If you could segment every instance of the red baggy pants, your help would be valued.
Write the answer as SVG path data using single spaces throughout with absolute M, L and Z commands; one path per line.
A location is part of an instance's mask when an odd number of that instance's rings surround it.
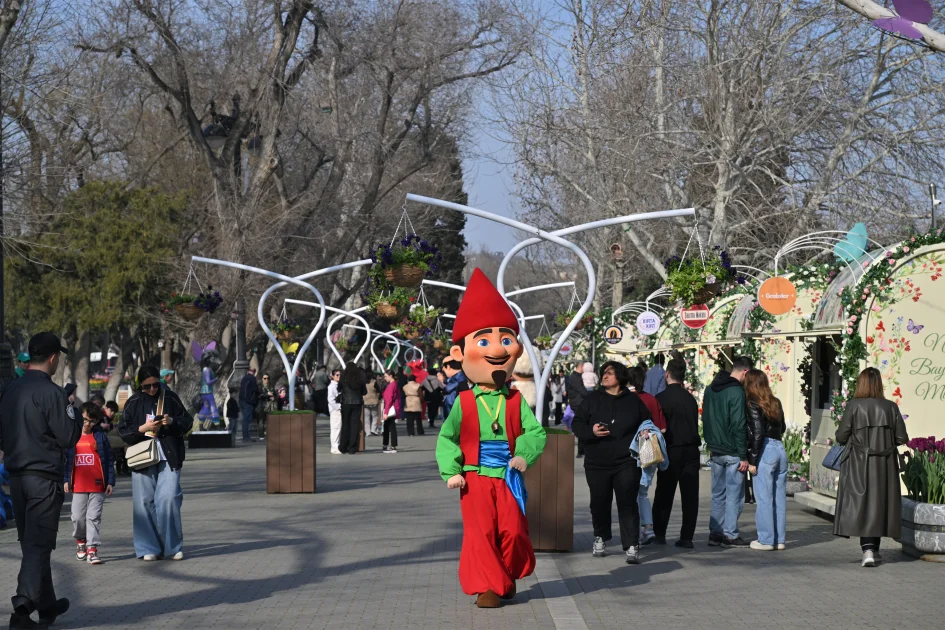
M 529 537 L 527 520 L 503 479 L 481 476 L 474 472 L 465 472 L 466 487 L 460 493 L 464 533 L 459 565 L 459 580 L 463 592 L 469 595 L 476 595 L 491 590 L 501 596 L 510 592 L 514 585 L 514 580 L 521 579 L 531 574 L 535 567 L 535 556 Z

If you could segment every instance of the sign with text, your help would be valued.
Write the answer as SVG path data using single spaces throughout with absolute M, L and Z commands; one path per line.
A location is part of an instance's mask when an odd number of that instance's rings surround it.
M 705 326 L 709 320 L 710 314 L 709 308 L 705 305 L 694 305 L 690 307 L 681 309 L 680 314 L 680 319 L 685 326 L 691 329 L 699 329 Z
M 784 277 L 770 277 L 762 283 L 758 291 L 758 297 L 759 305 L 767 312 L 773 315 L 782 315 L 792 311 L 797 301 L 797 290 L 791 281 Z
M 617 345 L 623 338 L 624 332 L 619 326 L 611 325 L 604 332 L 604 336 L 607 343 L 611 345 Z
M 655 333 L 659 330 L 661 323 L 660 317 L 656 314 L 650 311 L 646 311 L 639 314 L 636 321 L 636 327 L 640 334 L 645 335 L 651 335 Z

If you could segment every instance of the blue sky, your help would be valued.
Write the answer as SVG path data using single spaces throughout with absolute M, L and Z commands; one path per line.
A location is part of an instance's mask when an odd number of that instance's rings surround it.
M 465 190 L 469 196 L 469 205 L 505 216 L 516 218 L 520 209 L 515 193 L 512 162 L 514 157 L 508 146 L 494 135 L 493 130 L 483 128 L 481 123 L 473 133 L 470 145 L 463 160 Z M 475 217 L 468 217 L 465 233 L 470 249 L 478 250 L 482 247 L 488 250 L 505 252 L 519 240 L 512 229 Z

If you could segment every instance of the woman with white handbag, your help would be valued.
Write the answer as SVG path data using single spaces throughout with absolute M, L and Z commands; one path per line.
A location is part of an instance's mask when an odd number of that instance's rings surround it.
M 144 561 L 153 561 L 162 557 L 177 560 L 183 560 L 182 544 L 183 538 L 180 508 L 184 499 L 180 483 L 180 473 L 185 456 L 184 436 L 192 428 L 193 418 L 187 412 L 179 397 L 169 389 L 162 389 L 158 368 L 145 364 L 138 370 L 137 381 L 139 389 L 126 403 L 118 429 L 120 437 L 129 445 L 126 451 L 127 462 L 132 471 L 133 507 L 133 533 L 136 555 Z

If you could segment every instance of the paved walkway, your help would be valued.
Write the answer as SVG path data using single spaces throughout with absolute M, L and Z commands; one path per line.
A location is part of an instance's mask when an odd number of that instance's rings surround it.
M 64 511 L 53 569 L 59 595 L 72 598 L 73 608 L 57 628 L 375 628 L 404 629 L 665 628 L 941 628 L 945 612 L 945 565 L 909 560 L 884 539 L 886 564 L 874 570 L 860 569 L 857 542 L 832 537 L 830 524 L 788 502 L 788 550 L 779 554 L 710 548 L 705 545 L 708 514 L 705 477 L 696 550 L 646 547 L 642 566 L 626 566 L 617 545 L 606 559 L 592 559 L 587 489 L 579 468 L 576 483 L 575 553 L 540 554 L 537 573 L 519 584 L 519 596 L 502 610 L 478 610 L 459 589 L 456 572 L 461 535 L 457 492 L 449 491 L 437 476 L 433 458 L 434 436 L 401 439 L 406 448 L 396 455 L 380 454 L 380 438 L 369 438 L 369 454 L 333 457 L 319 449 L 317 495 L 266 495 L 264 489 L 264 445 L 256 444 L 225 451 L 190 451 L 183 473 L 185 562 L 144 563 L 135 559 L 132 546 L 130 482 L 122 477 L 115 495 L 105 503 L 103 565 L 91 566 L 74 560 L 68 506 Z M 13 530 L 0 531 L 0 592 L 5 603 L 14 590 L 20 553 Z M 754 535 L 753 506 L 747 506 L 742 520 L 745 539 Z M 320 420 L 319 444 L 327 444 L 327 421 Z M 670 531 L 679 531 L 678 512 Z

